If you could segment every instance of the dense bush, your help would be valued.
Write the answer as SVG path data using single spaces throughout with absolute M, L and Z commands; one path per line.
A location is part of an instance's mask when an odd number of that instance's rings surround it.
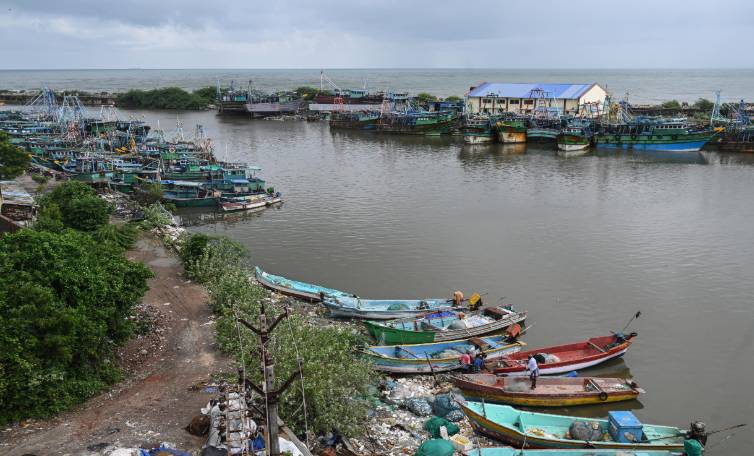
M 10 143 L 7 133 L 0 131 L 0 180 L 13 179 L 23 173 L 29 165 L 30 161 L 30 156 L 22 148 Z
M 138 186 L 131 197 L 141 206 L 147 206 L 161 201 L 163 197 L 163 193 L 161 185 L 158 183 L 145 183 Z
M 206 109 L 208 105 L 214 100 L 214 95 L 208 99 L 205 93 L 200 94 L 188 92 L 178 87 L 170 87 L 161 89 L 145 90 L 130 90 L 124 93 L 118 94 L 116 98 L 116 105 L 129 108 L 195 110 Z
M 59 215 L 59 219 L 65 226 L 84 231 L 94 231 L 107 224 L 112 208 L 107 202 L 97 197 L 96 191 L 86 184 L 75 181 L 69 181 L 57 187 L 51 192 L 41 199 L 40 203 L 44 215 L 39 217 L 46 223 L 50 223 L 50 217 Z M 47 207 L 52 205 L 57 206 L 59 210 L 52 209 L 46 211 Z
M 194 280 L 205 284 L 223 275 L 230 269 L 242 266 L 248 256 L 248 252 L 241 244 L 226 237 L 211 237 L 201 234 L 196 234 L 189 237 L 184 243 L 181 249 L 181 256 L 188 276 Z
M 138 237 L 138 230 L 134 225 L 130 224 L 118 225 L 108 224 L 97 229 L 91 236 L 99 243 L 110 243 L 119 247 L 125 250 L 132 248 Z
M 680 102 L 677 100 L 671 100 L 669 101 L 663 102 L 661 105 L 662 108 L 669 109 L 679 109 L 682 107 Z
M 119 374 L 114 362 L 113 348 L 127 339 L 133 330 L 129 317 L 146 290 L 150 272 L 145 266 L 127 261 L 120 248 L 106 243 L 97 243 L 88 235 L 71 230 L 54 233 L 46 231 L 23 230 L 0 238 L 0 362 L 0 422 L 7 422 L 27 417 L 42 417 L 59 412 L 89 397 L 117 379 Z

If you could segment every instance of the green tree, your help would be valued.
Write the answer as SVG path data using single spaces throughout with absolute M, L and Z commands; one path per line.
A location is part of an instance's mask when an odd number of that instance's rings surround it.
M 458 96 L 449 96 L 445 98 L 445 101 L 452 103 L 459 103 L 463 102 L 463 98 Z
M 83 183 L 75 181 L 69 181 L 57 187 L 47 195 L 41 199 L 41 205 L 43 209 L 50 204 L 56 205 L 60 210 L 62 222 L 68 227 L 84 231 L 93 231 L 107 223 L 112 207 L 105 201 L 98 197 L 95 190 L 91 187 Z
M 298 95 L 307 100 L 313 99 L 319 92 L 319 89 L 309 86 L 303 86 L 296 88 L 294 92 Z
M 212 86 L 208 86 L 196 90 L 192 93 L 196 96 L 206 101 L 207 104 L 215 103 L 217 100 L 217 88 Z
M 22 174 L 28 168 L 30 161 L 30 156 L 21 148 L 10 143 L 8 134 L 0 131 L 0 180 L 13 179 Z
M 0 238 L 0 362 L 2 372 L 0 384 L 0 422 L 8 422 L 28 417 L 42 417 L 59 412 L 95 394 L 108 384 L 118 379 L 119 373 L 115 366 L 114 347 L 125 342 L 132 332 L 133 324 L 129 318 L 146 290 L 151 273 L 144 265 L 128 261 L 120 248 L 95 242 L 90 236 L 70 230 L 57 233 L 32 230 L 23 230 Z
M 163 192 L 159 183 L 144 183 L 137 187 L 132 196 L 135 201 L 142 206 L 148 206 L 162 200 L 163 196 Z
M 704 98 L 699 98 L 693 105 L 694 108 L 707 112 L 711 112 L 714 106 L 713 102 Z
M 420 92 L 415 97 L 418 102 L 422 103 L 426 103 L 434 101 L 437 101 L 437 97 L 429 93 L 424 92 Z
M 677 100 L 671 100 L 669 101 L 663 102 L 661 105 L 662 108 L 669 109 L 680 109 L 681 107 L 681 103 Z
M 162 109 L 200 110 L 206 108 L 210 101 L 195 93 L 190 93 L 178 87 L 163 88 L 144 91 L 145 90 L 130 90 L 124 93 L 118 94 L 116 98 L 116 104 L 120 106 L 132 108 Z
M 33 225 L 33 228 L 38 231 L 60 232 L 66 228 L 62 220 L 62 214 L 58 205 L 51 202 L 42 206 L 39 211 L 36 220 Z
M 109 216 L 112 211 L 111 205 L 97 196 L 87 196 L 82 198 L 72 201 L 67 210 L 63 214 L 63 222 L 68 226 L 75 229 L 83 231 L 94 231 L 103 226 L 108 224 Z
M 131 248 L 135 243 L 138 236 L 138 230 L 134 225 L 130 224 L 117 225 L 111 224 L 100 226 L 92 235 L 96 242 L 105 243 L 109 243 L 117 246 L 125 250 Z

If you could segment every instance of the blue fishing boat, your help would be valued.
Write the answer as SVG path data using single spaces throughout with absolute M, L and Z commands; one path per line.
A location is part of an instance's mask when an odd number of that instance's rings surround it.
M 267 273 L 257 266 L 255 269 L 255 275 L 258 282 L 265 287 L 274 291 L 287 295 L 314 302 L 322 301 L 322 297 L 336 297 L 349 298 L 354 296 L 353 294 L 304 282 L 293 280 L 280 276 Z
M 603 148 L 662 151 L 669 152 L 698 152 L 708 142 L 715 137 L 717 133 L 707 127 L 699 129 L 689 125 L 685 118 L 671 119 L 663 119 L 647 117 L 638 117 L 626 123 L 603 126 L 594 136 L 594 143 L 596 147 Z
M 519 341 L 509 342 L 507 336 L 500 335 L 433 343 L 392 346 L 369 346 L 362 351 L 378 370 L 386 372 L 404 374 L 442 372 L 456 370 L 462 367 L 459 360 L 461 356 L 474 350 L 486 354 L 488 360 L 498 358 L 519 351 L 525 344 Z
M 686 431 L 676 427 L 641 424 L 630 412 L 609 412 L 609 419 L 596 419 L 538 413 L 518 410 L 510 406 L 470 401 L 460 405 L 476 431 L 518 448 L 567 449 L 581 449 L 585 448 L 600 449 L 653 450 L 683 450 Z
M 324 305 L 329 309 L 331 316 L 336 317 L 376 320 L 385 320 L 409 317 L 425 313 L 429 311 L 444 310 L 451 310 L 454 306 L 454 301 L 450 299 L 434 298 L 418 300 L 377 300 L 363 299 L 352 296 L 328 296 L 323 301 Z
M 600 449 L 601 450 L 587 449 L 545 450 L 523 450 L 510 447 L 490 447 L 470 450 L 464 452 L 464 456 L 681 456 L 682 452 L 662 450 L 653 450 L 649 451 L 643 450 L 638 450 L 634 451 L 630 450 Z

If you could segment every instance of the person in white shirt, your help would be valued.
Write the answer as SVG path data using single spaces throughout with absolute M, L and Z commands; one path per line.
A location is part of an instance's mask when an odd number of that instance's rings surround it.
M 531 388 L 532 390 L 536 388 L 536 381 L 539 374 L 539 370 L 537 362 L 534 356 L 530 355 L 528 359 L 527 370 L 529 374 L 531 382 Z

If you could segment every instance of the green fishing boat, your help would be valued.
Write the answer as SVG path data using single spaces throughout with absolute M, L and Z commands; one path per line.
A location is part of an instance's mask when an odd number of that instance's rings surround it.
M 381 322 L 366 321 L 365 325 L 370 333 L 380 345 L 415 344 L 438 342 L 502 332 L 514 325 L 523 323 L 526 318 L 526 312 L 516 312 L 505 306 L 496 306 L 477 311 L 458 310 L 454 309 L 429 312 L 419 316 Z
M 215 207 L 219 196 L 205 187 L 203 183 L 188 181 L 164 180 L 160 182 L 163 190 L 163 197 L 165 201 L 175 204 L 176 207 Z
M 686 431 L 676 427 L 641 424 L 630 412 L 609 412 L 609 419 L 596 419 L 538 413 L 518 410 L 510 406 L 469 401 L 459 405 L 477 431 L 518 448 L 567 449 L 582 449 L 588 447 L 596 450 L 607 449 L 648 450 L 683 450 Z

